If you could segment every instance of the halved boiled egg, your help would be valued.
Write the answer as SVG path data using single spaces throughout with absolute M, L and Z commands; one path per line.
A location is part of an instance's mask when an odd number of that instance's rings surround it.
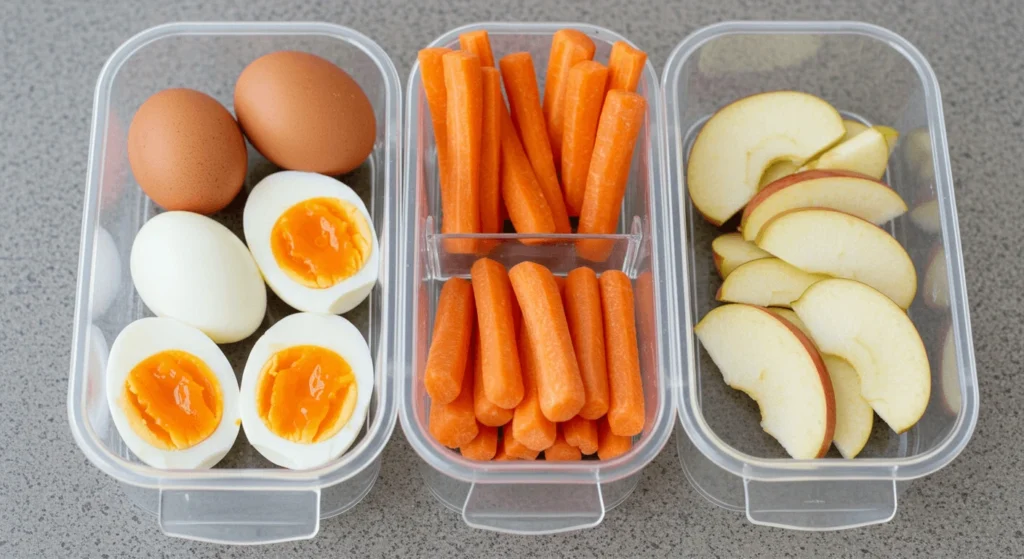
M 286 303 L 300 311 L 338 314 L 351 310 L 369 295 L 378 278 L 379 258 L 378 240 L 369 214 L 361 198 L 349 187 L 336 179 L 315 173 L 292 171 L 284 171 L 267 176 L 254 187 L 247 200 L 243 216 L 244 235 L 249 248 L 269 287 Z
M 318 467 L 338 457 L 353 444 L 365 421 L 373 389 L 374 373 L 369 347 L 357 328 L 343 317 L 328 314 L 298 313 L 286 317 L 269 328 L 254 345 L 243 372 L 241 391 L 241 414 L 243 427 L 250 443 L 272 463 L 291 469 L 306 469 Z
M 119 334 L 110 350 L 106 374 L 106 395 L 114 424 L 129 449 L 145 463 L 158 468 L 179 469 L 209 468 L 221 460 L 234 443 L 239 430 L 238 383 L 229 362 L 216 344 L 198 329 L 169 318 L 144 318 L 131 323 Z

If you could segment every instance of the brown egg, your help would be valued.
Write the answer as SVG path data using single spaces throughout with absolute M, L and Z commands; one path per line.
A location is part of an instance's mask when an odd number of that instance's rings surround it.
M 128 158 L 133 174 L 144 192 L 157 204 L 167 210 L 182 210 L 205 214 L 215 213 L 229 204 L 241 189 L 247 170 L 247 154 L 243 135 L 231 114 L 212 97 L 194 90 L 179 88 L 160 91 L 146 100 L 135 114 L 128 132 Z
M 371 153 L 376 137 L 376 121 L 372 105 L 364 92 L 350 75 L 333 63 L 312 54 L 292 51 L 279 51 L 260 57 L 244 69 L 236 84 L 234 95 L 235 110 L 243 130 L 254 147 L 269 160 L 285 169 L 316 172 L 331 175 L 347 173 L 360 165 Z

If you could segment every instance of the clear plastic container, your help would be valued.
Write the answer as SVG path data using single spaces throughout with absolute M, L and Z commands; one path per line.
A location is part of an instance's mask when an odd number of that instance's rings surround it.
M 642 372 L 646 402 L 646 426 L 629 453 L 613 460 L 560 463 L 539 461 L 479 462 L 468 460 L 435 442 L 427 430 L 429 401 L 421 381 L 440 287 L 448 277 L 467 276 L 475 257 L 447 253 L 443 240 L 471 236 L 439 234 L 439 196 L 434 139 L 418 66 L 414 66 L 409 78 L 405 206 L 402 210 L 403 279 L 399 315 L 408 318 L 396 325 L 399 360 L 399 412 L 406 438 L 423 460 L 422 475 L 434 496 L 452 510 L 460 512 L 469 526 L 519 534 L 555 533 L 594 526 L 601 522 L 605 513 L 632 493 L 642 468 L 653 459 L 667 441 L 674 419 L 665 308 L 673 282 L 665 273 L 662 224 L 665 208 L 663 143 L 661 139 L 662 104 L 654 68 L 648 63 L 638 90 L 649 100 L 648 116 L 633 158 L 630 178 L 617 233 L 601 236 L 613 245 L 612 256 L 604 263 L 589 263 L 578 257 L 568 235 L 549 237 L 553 244 L 528 246 L 520 243 L 524 234 L 470 235 L 499 243 L 488 255 L 509 266 L 525 260 L 538 261 L 561 275 L 580 265 L 592 265 L 596 271 L 621 269 L 634 278 Z M 597 44 L 596 60 L 606 60 L 612 43 L 624 38 L 606 29 L 581 24 L 487 23 L 460 27 L 439 37 L 430 46 L 457 47 L 459 33 L 475 29 L 488 30 L 496 58 L 515 51 L 530 51 L 542 84 L 552 36 L 560 28 L 571 27 L 585 32 Z
M 107 61 L 99 78 L 96 91 L 84 209 L 68 401 L 71 430 L 78 445 L 94 465 L 120 482 L 131 500 L 157 517 L 162 530 L 169 535 L 223 543 L 254 544 L 309 538 L 317 533 L 321 519 L 344 512 L 359 502 L 370 490 L 379 472 L 379 456 L 396 422 L 391 364 L 395 256 L 395 223 L 401 175 L 400 165 L 401 89 L 397 72 L 386 53 L 366 36 L 340 26 L 321 23 L 178 23 L 151 28 L 126 41 Z M 302 50 L 325 57 L 347 70 L 366 92 L 375 110 L 378 126 L 375 147 L 367 163 L 343 179 L 362 195 L 372 215 L 382 251 L 380 279 L 368 300 L 347 315 L 366 337 L 375 361 L 375 387 L 366 424 L 356 444 L 339 459 L 311 471 L 291 471 L 274 467 L 248 444 L 242 431 L 231 451 L 215 469 L 202 471 L 164 471 L 147 466 L 130 453 L 110 421 L 103 385 L 108 345 L 127 323 L 150 314 L 133 288 L 127 264 L 135 232 L 158 210 L 137 186 L 127 163 L 126 129 L 137 108 L 150 95 L 169 86 L 192 87 L 213 96 L 230 109 L 235 80 L 246 65 L 263 54 L 284 49 Z M 221 346 L 239 375 L 252 345 L 265 328 L 293 311 L 268 292 L 268 314 L 260 330 L 243 342 Z M 250 147 L 246 192 L 266 174 L 278 170 Z M 244 194 L 216 218 L 240 235 Z
M 720 506 L 745 513 L 752 523 L 806 530 L 830 530 L 886 522 L 894 516 L 897 505 L 897 482 L 932 474 L 952 461 L 967 444 L 978 418 L 978 392 L 960 242 L 941 101 L 935 74 L 919 51 L 900 36 L 877 26 L 852 22 L 736 22 L 709 26 L 687 37 L 671 55 L 662 80 L 666 98 L 670 196 L 670 237 L 664 249 L 681 281 L 669 312 L 678 314 L 682 343 L 691 348 L 682 367 L 677 404 L 686 436 L 677 434 L 679 454 L 686 476 L 699 493 Z M 710 244 L 719 231 L 695 213 L 686 190 L 685 167 L 690 144 L 706 119 L 725 103 L 754 93 L 792 88 L 822 96 L 852 119 L 895 127 L 901 135 L 885 177 L 912 209 L 889 226 L 889 231 L 909 250 L 922 284 L 909 314 L 922 335 L 933 368 L 932 398 L 923 419 L 904 435 L 896 435 L 878 419 L 867 447 L 856 460 L 844 460 L 833 450 L 825 460 L 792 460 L 759 426 L 759 412 L 752 400 L 725 385 L 719 372 L 693 334 L 694 323 L 712 308 L 720 280 L 713 267 Z

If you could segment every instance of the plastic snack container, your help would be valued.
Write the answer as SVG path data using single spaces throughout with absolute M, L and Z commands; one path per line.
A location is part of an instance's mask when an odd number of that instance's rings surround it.
M 92 464 L 117 480 L 133 503 L 156 515 L 161 528 L 166 534 L 192 539 L 235 544 L 257 544 L 309 538 L 317 534 L 321 519 L 341 513 L 356 505 L 370 490 L 379 474 L 379 456 L 394 427 L 396 416 L 390 367 L 394 304 L 395 231 L 400 168 L 401 87 L 397 73 L 386 53 L 368 37 L 341 26 L 322 23 L 177 23 L 150 28 L 130 39 L 115 51 L 101 71 L 96 90 L 84 208 L 68 400 L 70 426 L 76 441 Z M 380 240 L 381 276 L 368 301 L 345 315 L 358 326 L 370 345 L 375 365 L 374 395 L 363 431 L 351 449 L 340 458 L 315 470 L 291 471 L 274 467 L 250 446 L 241 432 L 235 446 L 216 468 L 202 471 L 160 470 L 145 465 L 130 453 L 111 423 L 103 386 L 107 348 L 125 324 L 150 314 L 133 288 L 128 266 L 133 237 L 146 220 L 159 210 L 136 185 L 127 162 L 127 129 L 136 110 L 149 95 L 168 87 L 191 87 L 212 95 L 231 110 L 235 80 L 248 63 L 266 53 L 287 49 L 307 51 L 329 59 L 349 72 L 364 90 L 375 108 L 377 139 L 369 161 L 343 179 L 365 198 Z M 269 293 L 267 318 L 259 331 L 243 342 L 222 346 L 237 375 L 241 373 L 250 348 L 264 329 L 292 311 Z M 250 147 L 246 192 L 265 175 L 277 170 Z M 244 195 L 215 218 L 240 234 Z
M 577 256 L 569 235 L 529 236 L 553 241 L 543 245 L 523 245 L 524 234 L 460 235 L 439 233 L 440 205 L 433 132 L 418 65 L 411 70 L 407 100 L 407 172 L 401 223 L 402 290 L 398 313 L 404 320 L 397 324 L 399 409 L 403 429 L 411 445 L 422 459 L 422 477 L 434 496 L 450 509 L 460 513 L 469 526 L 519 534 L 555 533 L 594 526 L 601 522 L 606 511 L 623 501 L 635 487 L 642 468 L 655 457 L 668 439 L 674 419 L 669 363 L 671 339 L 667 337 L 665 305 L 673 282 L 663 258 L 666 231 L 662 227 L 666 207 L 661 130 L 663 107 L 653 66 L 648 63 L 638 90 L 649 102 L 647 118 L 635 151 L 618 231 L 613 235 L 593 236 L 609 240 L 615 249 L 605 263 L 589 263 Z M 498 243 L 487 255 L 510 267 L 526 259 L 538 262 L 563 275 L 577 266 L 590 265 L 598 272 L 618 268 L 633 278 L 636 296 L 638 337 L 647 413 L 645 428 L 629 453 L 610 461 L 587 460 L 571 463 L 537 461 L 473 462 L 440 445 L 429 434 L 427 421 L 429 405 L 422 378 L 440 287 L 451 276 L 467 277 L 475 256 L 447 253 L 444 239 L 472 237 Z M 614 32 L 590 25 L 567 23 L 485 23 L 469 25 L 447 32 L 428 46 L 458 48 L 458 34 L 475 29 L 488 30 L 496 59 L 515 51 L 531 52 L 542 88 L 553 33 L 568 26 L 586 33 L 597 44 L 596 60 L 606 60 L 613 42 L 625 39 Z
M 662 80 L 666 101 L 669 200 L 668 243 L 662 246 L 679 281 L 668 312 L 678 317 L 682 345 L 694 348 L 686 354 L 676 399 L 685 434 L 677 432 L 678 453 L 686 476 L 696 490 L 714 504 L 746 514 L 751 523 L 805 530 L 831 530 L 888 522 L 897 510 L 898 483 L 928 475 L 947 465 L 964 449 L 976 425 L 979 402 L 961 249 L 941 101 L 935 74 L 919 51 L 900 36 L 877 26 L 853 22 L 734 22 L 705 27 L 685 39 L 671 54 Z M 720 281 L 712 263 L 710 241 L 720 232 L 695 213 L 686 190 L 685 168 L 690 145 L 708 116 L 730 101 L 759 92 L 792 88 L 816 94 L 834 105 L 850 119 L 895 127 L 901 134 L 884 179 L 907 201 L 910 211 L 887 227 L 909 252 L 919 275 L 918 296 L 908 312 L 924 340 L 932 370 L 931 400 L 921 421 L 906 433 L 897 436 L 878 418 L 868 445 L 857 459 L 844 461 L 835 450 L 822 460 L 793 460 L 760 428 L 757 407 L 750 399 L 725 385 L 718 370 L 693 334 L 693 325 L 712 308 Z

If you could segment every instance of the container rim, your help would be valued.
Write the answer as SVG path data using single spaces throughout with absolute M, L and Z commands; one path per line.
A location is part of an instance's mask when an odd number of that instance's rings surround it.
M 865 36 L 885 43 L 900 54 L 913 66 L 924 89 L 925 110 L 930 123 L 935 182 L 940 211 L 941 232 L 947 258 L 953 331 L 957 354 L 962 403 L 958 416 L 949 434 L 935 447 L 924 453 L 905 458 L 826 459 L 810 460 L 760 458 L 739 451 L 727 444 L 712 431 L 701 413 L 696 380 L 695 351 L 688 351 L 682 378 L 676 385 L 679 418 L 686 433 L 701 453 L 716 465 L 737 476 L 753 480 L 777 481 L 875 479 L 908 480 L 931 474 L 947 465 L 960 454 L 972 436 L 978 420 L 979 398 L 962 254 L 940 91 L 936 75 L 920 51 L 902 36 L 880 26 L 856 21 L 778 21 L 732 21 L 714 24 L 697 30 L 682 41 L 669 56 L 661 82 L 666 102 L 666 149 L 671 162 L 668 170 L 669 184 L 680 185 L 671 194 L 676 210 L 670 216 L 669 250 L 681 257 L 681 306 L 676 307 L 686 337 L 680 341 L 695 349 L 698 343 L 693 332 L 691 290 L 687 270 L 685 195 L 682 191 L 684 177 L 681 167 L 684 161 L 679 107 L 675 102 L 680 86 L 680 75 L 684 62 L 706 43 L 716 38 L 739 34 L 840 34 Z
M 87 417 L 85 402 L 86 331 L 89 325 L 91 272 L 93 263 L 92 244 L 97 225 L 99 179 L 102 175 L 106 139 L 105 135 L 113 78 L 128 59 L 139 50 L 156 41 L 175 36 L 206 35 L 232 36 L 259 35 L 325 36 L 343 41 L 361 50 L 376 64 L 384 84 L 385 145 L 382 164 L 385 182 L 383 231 L 386 238 L 395 218 L 397 195 L 402 183 L 400 130 L 402 89 L 396 68 L 384 50 L 369 37 L 344 26 L 319 22 L 177 22 L 159 25 L 142 31 L 121 44 L 108 59 L 101 70 L 95 90 L 81 234 L 67 406 L 72 435 L 79 447 L 96 467 L 120 482 L 146 488 L 203 490 L 317 490 L 346 481 L 373 463 L 381 453 L 393 430 L 397 419 L 389 332 L 382 328 L 375 372 L 381 387 L 376 394 L 378 403 L 375 421 L 358 443 L 336 461 L 315 469 L 300 471 L 271 468 L 189 470 L 164 470 L 126 460 L 116 455 L 100 442 Z M 382 237 L 383 258 L 379 282 L 383 288 L 381 314 L 392 320 L 394 281 L 392 277 L 398 250 L 392 250 Z

